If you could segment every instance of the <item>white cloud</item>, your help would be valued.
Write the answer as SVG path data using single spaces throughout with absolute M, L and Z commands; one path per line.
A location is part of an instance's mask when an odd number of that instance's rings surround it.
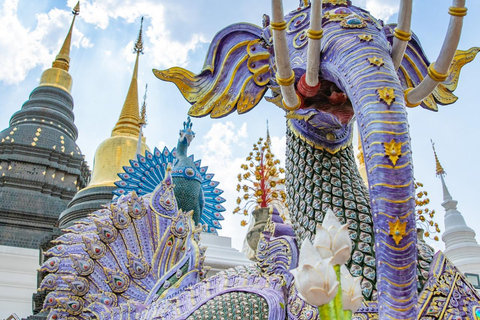
M 232 243 L 235 248 L 241 250 L 247 230 L 247 228 L 240 226 L 240 222 L 245 217 L 232 214 L 235 205 L 235 200 L 238 196 L 238 192 L 235 190 L 237 183 L 237 175 L 241 171 L 240 166 L 244 161 L 244 157 L 238 158 L 234 157 L 234 152 L 241 148 L 246 147 L 247 129 L 247 123 L 244 122 L 238 129 L 231 121 L 223 123 L 219 122 L 212 124 L 211 128 L 202 138 L 202 144 L 197 147 L 201 152 L 202 165 L 210 167 L 208 171 L 215 174 L 214 180 L 221 182 L 219 186 L 225 192 L 221 195 L 227 200 L 223 205 L 226 210 L 223 214 L 226 220 L 222 222 L 222 230 L 218 233 L 232 238 Z
M 187 65 L 189 52 L 194 51 L 200 44 L 208 42 L 203 35 L 198 33 L 192 33 L 189 40 L 185 42 L 177 41 L 165 24 L 166 16 L 164 5 L 152 0 L 137 1 L 129 0 L 120 2 L 116 0 L 91 0 L 81 2 L 81 12 L 83 21 L 87 23 L 92 24 L 101 29 L 106 29 L 109 25 L 111 19 L 123 19 L 128 23 L 138 23 L 140 17 L 144 16 L 144 40 L 148 41 L 148 45 L 145 46 L 145 51 L 150 53 L 153 58 L 152 64 L 160 68 L 169 67 L 173 65 L 183 66 Z M 133 40 L 123 50 L 129 62 L 135 58 L 131 54 L 133 46 Z M 69 0 L 68 4 L 73 6 L 77 0 Z
M 39 65 L 45 68 L 50 66 L 59 50 L 67 33 L 68 27 L 72 18 L 72 14 L 67 11 L 56 9 L 52 9 L 47 13 L 37 14 L 37 24 L 35 29 L 31 30 L 24 26 L 18 17 L 17 10 L 19 0 L 5 0 L 0 11 L 0 49 L 0 80 L 8 84 L 18 83 L 24 80 L 29 70 Z M 92 45 L 89 39 L 84 36 L 81 32 L 74 28 L 72 40 L 72 46 L 77 47 L 91 47 Z
M 400 0 L 358 0 L 353 2 L 354 5 L 364 8 L 370 12 L 375 18 L 380 19 L 387 21 L 393 15 L 398 12 Z
M 275 136 L 271 137 L 271 150 L 275 157 L 281 161 L 281 162 L 280 166 L 284 168 L 285 167 L 285 163 L 286 143 L 286 137 L 285 135 L 280 138 Z

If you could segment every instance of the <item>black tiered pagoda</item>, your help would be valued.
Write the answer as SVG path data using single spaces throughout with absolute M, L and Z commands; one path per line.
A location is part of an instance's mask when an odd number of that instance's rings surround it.
M 76 141 L 78 132 L 74 123 L 73 100 L 71 93 L 72 79 L 69 73 L 69 54 L 72 30 L 75 19 L 75 15 L 64 43 L 51 68 L 43 73 L 38 87 L 34 89 L 20 110 L 11 117 L 9 127 L 0 133 L 0 245 L 30 248 L 38 248 L 41 239 L 51 234 L 58 221 L 58 217 L 79 189 L 85 188 L 91 174 Z M 72 12 L 78 15 L 78 6 Z

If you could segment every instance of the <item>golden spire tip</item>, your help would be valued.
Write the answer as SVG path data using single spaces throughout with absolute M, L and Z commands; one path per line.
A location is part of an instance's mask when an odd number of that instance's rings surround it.
M 72 10 L 73 18 L 70 27 L 62 46 L 60 50 L 52 64 L 52 68 L 45 70 L 42 74 L 40 81 L 40 86 L 52 86 L 60 88 L 68 92 L 72 91 L 71 90 L 72 84 L 72 79 L 68 71 L 69 71 L 71 38 L 72 38 L 72 32 L 76 16 L 80 13 L 80 2 L 78 2 Z
M 80 2 L 79 0 L 73 9 L 72 8 L 72 12 L 74 15 L 78 15 L 80 12 Z
M 134 47 L 134 53 L 136 53 L 136 58 L 131 82 L 119 119 L 112 132 L 112 136 L 121 135 L 127 135 L 135 137 L 138 137 L 140 130 L 143 125 L 140 113 L 140 108 L 138 98 L 137 78 L 138 72 L 139 53 L 143 53 L 142 31 L 143 25 L 143 16 L 141 20 L 141 25 L 138 37 Z
M 142 36 L 143 24 L 143 20 L 144 18 L 142 16 L 141 21 L 141 26 L 139 32 L 139 36 L 138 34 L 137 40 L 134 47 L 134 52 L 137 53 L 143 53 L 143 41 Z
M 434 154 L 436 165 L 436 175 L 439 176 L 447 174 L 441 165 L 435 150 L 434 143 L 432 139 L 431 142 Z

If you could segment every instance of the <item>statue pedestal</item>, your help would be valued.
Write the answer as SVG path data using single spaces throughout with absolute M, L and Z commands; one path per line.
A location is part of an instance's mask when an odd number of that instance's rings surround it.
M 206 233 L 202 233 L 201 236 L 200 245 L 207 247 L 205 261 L 205 266 L 211 267 L 210 271 L 207 273 L 207 277 L 211 276 L 223 270 L 242 265 L 253 264 L 244 254 L 232 247 L 231 242 L 231 238 L 227 237 L 219 236 Z

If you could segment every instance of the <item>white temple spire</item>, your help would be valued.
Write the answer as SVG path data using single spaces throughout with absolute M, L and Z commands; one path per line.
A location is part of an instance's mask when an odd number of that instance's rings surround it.
M 438 159 L 433 142 L 432 140 L 432 145 L 435 157 L 436 165 L 436 174 L 441 178 L 443 193 L 443 201 L 442 205 L 445 209 L 445 230 L 442 235 L 442 239 L 445 244 L 445 254 L 455 265 L 459 270 L 467 274 L 480 274 L 480 247 L 475 238 L 475 231 L 468 227 L 463 216 L 457 209 L 458 201 L 453 199 L 445 183 L 445 172 Z

